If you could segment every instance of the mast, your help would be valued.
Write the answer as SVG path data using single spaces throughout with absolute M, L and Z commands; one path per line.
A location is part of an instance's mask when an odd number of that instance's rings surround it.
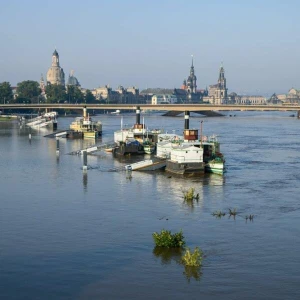
M 202 136 L 202 130 L 203 124 L 202 126 L 203 123 L 203 119 L 200 124 L 200 144 L 202 149 L 202 139 L 203 141 Z

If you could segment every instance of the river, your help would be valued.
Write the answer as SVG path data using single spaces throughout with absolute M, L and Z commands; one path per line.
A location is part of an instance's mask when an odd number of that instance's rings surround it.
M 116 159 L 109 153 L 102 152 L 88 156 L 89 171 L 84 175 L 82 169 L 82 157 L 68 153 L 92 144 L 89 140 L 60 139 L 60 153 L 57 157 L 55 139 L 43 137 L 49 132 L 44 130 L 34 131 L 29 141 L 29 128 L 19 126 L 18 122 L 0 122 L 0 299 L 224 299 L 296 299 L 300 297 L 300 262 L 299 258 L 300 240 L 300 167 L 299 152 L 300 146 L 299 131 L 300 121 L 288 112 L 231 112 L 232 116 L 209 118 L 192 115 L 189 128 L 199 128 L 203 119 L 203 134 L 208 135 L 216 134 L 221 144 L 221 150 L 226 159 L 227 171 L 223 176 L 210 174 L 197 178 L 184 178 L 171 176 L 163 172 L 150 173 L 134 172 L 130 176 L 120 169 L 129 161 Z M 188 247 L 193 249 L 198 245 L 204 252 L 203 266 L 198 270 L 191 273 L 180 264 L 178 255 L 155 252 L 152 233 L 163 228 L 175 232 L 182 230 Z M 144 115 L 146 125 L 150 128 L 163 128 L 169 132 L 183 133 L 184 117 L 164 117 L 157 114 Z M 121 115 L 99 115 L 94 118 L 103 122 L 103 142 L 113 141 L 113 131 L 120 129 Z M 183 203 L 182 190 L 193 186 L 201 198 L 192 207 Z M 227 211 L 236 207 L 238 214 L 235 218 L 227 216 L 215 218 L 212 213 L 217 210 Z M 73 118 L 62 116 L 59 120 L 59 129 L 68 128 Z M 135 118 L 134 114 L 123 114 L 123 124 L 133 125 Z M 246 220 L 246 215 L 254 214 L 253 221 Z

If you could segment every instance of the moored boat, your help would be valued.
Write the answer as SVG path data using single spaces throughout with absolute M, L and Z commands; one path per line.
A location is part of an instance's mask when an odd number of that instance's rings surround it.
M 180 175 L 192 176 L 196 176 L 204 174 L 205 169 L 205 164 L 203 160 L 203 149 L 200 144 L 195 144 L 193 143 L 198 135 L 198 130 L 192 129 L 194 130 L 184 129 L 184 137 L 185 143 L 179 144 L 174 147 L 171 147 L 170 156 L 167 160 L 166 167 L 166 171 L 172 173 Z
M 198 135 L 198 130 L 194 129 L 188 129 L 189 125 L 188 117 L 186 114 L 184 137 L 173 134 L 163 134 L 158 136 L 159 141 L 156 146 L 156 156 L 163 158 L 167 158 L 167 162 L 166 171 L 182 175 L 189 174 L 197 175 L 206 172 L 221 174 L 225 171 L 225 159 L 220 152 L 220 144 L 217 140 L 216 136 L 206 137 L 202 137 L 202 124 L 201 127 L 201 135 L 199 140 Z
M 158 130 L 153 131 L 146 129 L 144 122 L 141 125 L 140 118 L 140 110 L 141 109 L 137 108 L 136 113 L 136 122 L 132 128 L 123 128 L 123 120 L 121 117 L 121 129 L 114 132 L 114 141 L 118 146 L 114 149 L 114 153 L 118 155 L 135 154 L 142 154 L 146 153 L 150 154 L 155 151 L 155 145 L 157 141 L 158 134 Z
M 94 139 L 102 135 L 102 123 L 99 121 L 93 121 L 91 117 L 87 114 L 87 110 L 85 106 L 83 109 L 83 117 L 78 117 L 71 123 L 70 128 L 75 133 L 84 138 L 92 138 Z
M 48 112 L 29 120 L 26 123 L 26 125 L 34 129 L 45 128 L 49 128 L 55 130 L 57 130 L 57 119 L 58 113 L 54 111 L 52 112 Z
M 148 142 L 144 142 L 143 144 L 144 152 L 147 154 L 153 154 L 155 151 L 155 144 Z
M 205 163 L 205 171 L 207 172 L 219 174 L 223 174 L 225 171 L 225 159 L 223 155 L 220 151 L 220 144 L 217 139 L 217 138 L 214 134 L 213 136 L 207 137 L 206 136 L 201 138 L 202 140 L 202 145 L 204 150 L 204 154 L 203 158 Z

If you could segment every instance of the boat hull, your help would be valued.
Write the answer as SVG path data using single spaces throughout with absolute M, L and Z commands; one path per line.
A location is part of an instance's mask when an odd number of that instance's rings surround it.
M 209 173 L 222 174 L 223 174 L 225 170 L 224 163 L 222 162 L 218 162 L 216 163 L 212 162 L 208 162 L 205 166 L 205 171 Z
M 204 162 L 194 163 L 179 163 L 175 161 L 168 160 L 166 163 L 166 172 L 173 173 L 173 174 L 191 176 L 196 176 L 203 175 L 205 171 L 205 164 Z
M 130 155 L 137 155 L 144 154 L 144 150 L 142 145 L 138 144 L 132 144 L 134 143 L 128 144 L 123 143 L 113 149 L 114 156 L 115 155 L 119 156 Z

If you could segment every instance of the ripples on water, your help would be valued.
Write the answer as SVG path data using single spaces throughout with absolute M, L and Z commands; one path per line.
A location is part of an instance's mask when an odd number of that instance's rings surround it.
M 299 201 L 299 120 L 288 117 L 289 113 L 237 113 L 235 118 L 204 118 L 204 131 L 205 135 L 218 134 L 228 169 L 224 176 L 208 175 L 193 179 L 185 179 L 167 175 L 163 172 L 151 173 L 133 172 L 131 179 L 123 172 L 115 172 L 126 164 L 126 160 L 113 159 L 110 154 L 101 153 L 87 157 L 90 168 L 85 176 L 82 171 L 82 157 L 64 154 L 92 144 L 88 141 L 62 139 L 60 143 L 60 156 L 56 156 L 56 140 L 43 137 L 48 131 L 32 132 L 31 143 L 28 138 L 28 129 L 19 127 L 17 123 L 0 123 L 0 186 L 1 190 L 0 225 L 0 299 L 194 299 L 199 298 L 208 299 L 294 299 L 299 297 L 300 206 Z M 155 252 L 151 234 L 164 228 L 173 231 L 183 230 L 188 247 L 200 246 L 206 255 L 199 273 L 188 272 L 178 261 L 178 254 L 170 255 Z M 152 115 L 144 117 L 148 127 L 160 127 L 170 131 L 182 132 L 183 118 L 171 118 Z M 99 116 L 103 123 L 104 131 L 102 142 L 113 140 L 113 131 L 119 128 L 120 116 Z M 182 190 L 193 186 L 200 195 L 200 200 L 191 207 L 183 203 Z M 217 210 L 227 211 L 236 207 L 239 213 L 235 219 L 226 216 L 219 219 L 210 215 Z M 193 117 L 190 121 L 190 127 L 199 128 L 202 117 Z M 67 128 L 72 118 L 59 118 L 59 128 Z M 124 124 L 132 124 L 136 121 L 134 115 L 124 116 Z M 253 222 L 244 219 L 248 214 L 255 214 Z

